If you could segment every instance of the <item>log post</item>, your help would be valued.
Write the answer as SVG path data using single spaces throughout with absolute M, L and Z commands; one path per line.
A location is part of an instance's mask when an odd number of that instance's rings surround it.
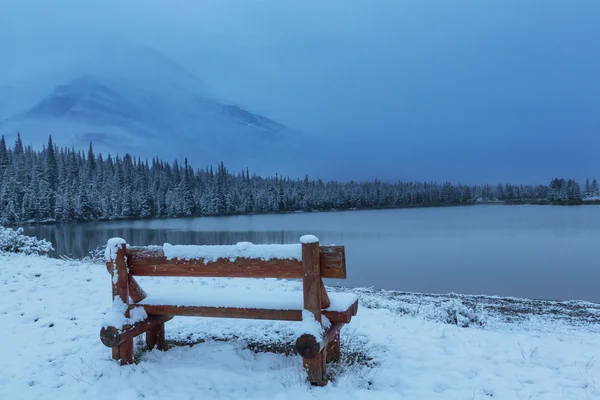
M 342 323 L 335 323 L 325 333 L 322 338 L 317 338 L 310 334 L 304 334 L 297 338 L 295 345 L 295 351 L 305 359 L 314 359 L 320 354 L 328 350 L 331 343 L 337 338 L 339 338 L 339 333 L 344 324 Z M 326 353 L 328 360 L 329 362 L 329 353 Z
M 154 325 L 147 330 L 145 334 L 146 340 L 146 346 L 148 350 L 152 350 L 156 347 L 155 325 Z
M 167 350 L 165 339 L 165 333 L 164 322 L 163 322 L 153 326 L 153 327 L 146 332 L 146 343 L 148 350 L 152 350 L 156 347 L 158 350 L 163 351 Z
M 304 309 L 311 312 L 314 316 L 317 322 L 322 323 L 321 307 L 322 303 L 322 283 L 320 269 L 320 257 L 319 242 L 315 240 L 304 240 L 301 237 L 302 247 L 303 283 Z M 309 382 L 314 385 L 323 386 L 327 384 L 326 371 L 326 350 L 320 352 L 313 358 L 303 358 L 303 365 L 307 372 Z
M 113 302 L 117 295 L 124 304 L 129 304 L 129 282 L 126 261 L 126 244 L 124 243 L 119 246 L 117 253 L 115 262 L 116 266 L 113 277 Z M 133 364 L 133 350 L 134 352 L 133 338 L 129 338 L 118 346 L 117 354 L 120 361 L 121 365 Z M 125 312 L 125 317 L 129 319 L 129 308 Z M 113 358 L 115 357 L 115 353 L 113 350 Z
M 158 325 L 155 329 L 156 345 L 157 349 L 161 351 L 166 351 L 167 349 L 165 337 L 165 328 L 164 323 Z
M 116 269 L 115 263 L 112 259 L 106 261 L 106 267 L 111 277 L 111 298 L 114 303 L 115 297 L 119 296 L 118 287 L 117 289 L 116 279 L 115 281 L 114 276 Z M 119 347 L 112 347 L 111 352 L 112 350 L 112 356 L 113 360 L 119 360 L 120 358 Z

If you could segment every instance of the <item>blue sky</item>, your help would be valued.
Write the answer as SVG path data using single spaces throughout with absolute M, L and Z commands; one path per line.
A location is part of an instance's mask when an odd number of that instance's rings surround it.
M 600 174 L 600 14 L 600 2 L 588 0 L 420 1 L 319 1 L 273 0 L 251 1 L 166 1 L 91 1 L 57 0 L 52 2 L 27 0 L 0 3 L 0 52 L 5 58 L 0 65 L 0 90 L 17 87 L 23 93 L 11 93 L 17 103 L 22 94 L 24 104 L 79 67 L 78 54 L 108 38 L 149 45 L 185 66 L 222 96 L 300 130 L 336 141 L 350 156 L 345 169 L 363 165 L 384 178 L 483 181 L 545 182 L 555 175 L 580 178 Z

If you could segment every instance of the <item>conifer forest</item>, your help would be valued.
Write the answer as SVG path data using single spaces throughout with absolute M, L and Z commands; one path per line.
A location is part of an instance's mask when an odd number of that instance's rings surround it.
M 247 170 L 231 171 L 222 164 L 201 169 L 192 167 L 187 161 L 170 163 L 160 159 L 144 160 L 128 154 L 122 156 L 95 154 L 91 143 L 87 153 L 55 145 L 50 137 L 47 144 L 40 151 L 24 145 L 20 135 L 14 144 L 7 144 L 4 136 L 0 140 L 0 224 L 59 222 L 227 215 L 262 213 L 464 205 L 492 202 L 546 204 L 573 204 L 594 203 L 600 201 L 600 190 L 596 178 L 582 184 L 572 179 L 555 179 L 547 184 L 529 185 L 507 183 L 471 185 L 428 182 L 385 182 L 377 180 L 369 181 L 327 182 L 309 177 L 294 179 L 283 176 L 259 177 Z

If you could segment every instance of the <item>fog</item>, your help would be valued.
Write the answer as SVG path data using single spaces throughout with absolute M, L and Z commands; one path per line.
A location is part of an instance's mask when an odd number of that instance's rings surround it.
M 600 115 L 596 109 L 600 91 L 600 27 L 600 3 L 593 1 L 566 2 L 555 0 L 484 2 L 382 1 L 213 1 L 106 1 L 5 1 L 0 4 L 0 121 L 34 105 L 55 86 L 86 72 L 92 63 L 95 68 L 110 67 L 110 58 L 101 55 L 113 45 L 128 43 L 151 47 L 193 73 L 219 96 L 310 135 L 334 141 L 347 161 L 338 167 L 344 178 L 378 176 L 388 179 L 416 179 L 423 180 L 545 182 L 555 176 L 585 178 L 599 171 Z

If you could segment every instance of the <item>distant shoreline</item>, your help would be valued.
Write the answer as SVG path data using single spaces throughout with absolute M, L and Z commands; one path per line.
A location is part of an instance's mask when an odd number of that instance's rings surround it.
M 70 221 L 66 222 L 54 221 L 21 222 L 16 224 L 3 224 L 7 227 L 30 226 L 59 225 L 105 222 L 149 221 L 154 220 L 187 219 L 185 218 L 213 218 L 239 216 L 266 215 L 274 215 L 335 212 L 345 212 L 379 210 L 413 209 L 428 208 L 444 208 L 495 205 L 507 206 L 520 205 L 561 206 L 577 206 L 600 205 L 600 200 L 562 201 L 538 200 L 531 200 L 482 201 L 471 203 L 457 203 L 423 204 L 380 207 L 343 208 L 337 209 L 333 208 L 327 209 L 298 210 L 292 211 L 240 213 L 216 215 L 164 216 L 166 217 L 129 217 L 105 219 Z

